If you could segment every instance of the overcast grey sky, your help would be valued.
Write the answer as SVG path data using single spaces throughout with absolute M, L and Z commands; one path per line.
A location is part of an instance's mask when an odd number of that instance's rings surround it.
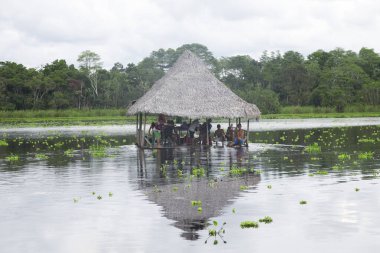
M 105 67 L 110 68 L 116 62 L 127 63 L 140 61 L 152 51 L 161 48 L 176 48 L 186 43 L 200 43 L 206 45 L 216 57 L 248 54 L 257 60 L 264 50 L 272 51 L 277 50 L 281 51 L 294 50 L 306 55 L 318 49 L 330 50 L 339 47 L 356 51 L 363 47 L 374 48 L 376 52 L 380 52 L 380 1 L 372 0 L 239 0 L 87 0 L 0 0 L 0 61 L 15 61 L 30 67 L 38 67 L 57 59 L 66 59 L 68 63 L 75 63 L 79 53 L 87 49 L 97 52 L 101 57 Z

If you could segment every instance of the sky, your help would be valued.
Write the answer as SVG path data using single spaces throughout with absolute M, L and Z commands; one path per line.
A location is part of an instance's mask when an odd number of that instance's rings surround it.
M 285 52 L 291 50 L 299 52 L 306 56 L 319 49 L 328 51 L 338 47 L 358 52 L 362 47 L 373 48 L 376 52 L 380 52 L 380 1 L 374 0 L 202 0 L 48 0 L 0 0 L 0 61 L 12 61 L 23 64 L 28 67 L 40 67 L 57 59 L 64 59 L 70 64 L 77 64 L 77 57 L 83 50 L 90 50 L 99 54 L 105 68 L 111 68 L 115 62 L 119 62 L 125 65 L 132 62 L 136 64 L 153 51 L 162 48 L 176 48 L 184 44 L 193 43 L 204 44 L 217 58 L 238 55 L 249 55 L 255 59 L 259 59 L 264 50 Z

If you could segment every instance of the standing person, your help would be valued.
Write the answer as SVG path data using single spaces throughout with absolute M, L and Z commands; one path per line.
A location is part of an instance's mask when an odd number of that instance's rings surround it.
M 152 122 L 148 131 L 149 140 L 151 141 L 152 146 L 154 146 L 155 140 L 154 133 L 153 135 L 153 130 L 155 127 L 156 123 L 154 122 Z
M 219 124 L 217 125 L 217 129 L 214 133 L 214 137 L 216 142 L 216 146 L 218 143 L 218 141 L 221 141 L 223 146 L 224 146 L 224 143 L 226 135 L 223 129 L 221 129 L 221 125 Z
M 189 133 L 190 141 L 191 145 L 193 145 L 194 135 L 194 134 L 196 130 L 199 126 L 199 120 L 197 119 L 195 119 L 190 125 L 188 129 Z
M 228 140 L 228 146 L 232 146 L 233 145 L 234 137 L 233 124 L 231 124 L 227 129 L 226 136 L 227 142 Z
M 241 126 L 240 122 L 237 126 L 236 135 L 235 139 L 234 146 L 242 146 L 244 144 L 245 140 L 245 135 L 244 131 L 241 127 Z
M 153 133 L 153 137 L 155 141 L 156 139 L 157 143 L 157 148 L 160 148 L 161 134 L 161 127 L 160 129 L 159 124 L 156 123 L 154 126 L 153 131 L 152 129 Z M 153 141 L 153 145 L 154 147 L 154 143 Z

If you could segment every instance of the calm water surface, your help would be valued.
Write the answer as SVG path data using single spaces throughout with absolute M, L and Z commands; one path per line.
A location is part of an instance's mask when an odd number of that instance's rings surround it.
M 380 242 L 380 165 L 380 128 L 376 126 L 257 132 L 250 134 L 253 142 L 248 148 L 202 147 L 194 148 L 186 147 L 157 151 L 148 150 L 141 152 L 133 146 L 133 136 L 102 134 L 79 131 L 68 134 L 39 132 L 27 137 L 11 131 L 1 135 L 0 162 L 0 252 L 231 252 L 377 252 Z M 257 229 L 242 229 L 239 224 L 243 221 L 256 221 L 268 215 L 274 220 L 269 224 L 260 223 Z M 208 239 L 208 230 L 213 228 L 212 221 L 218 221 L 217 230 L 225 221 L 223 239 L 217 236 L 218 244 L 214 245 L 214 237 Z M 307 146 L 317 143 L 321 151 L 308 152 Z M 201 201 L 201 212 L 191 201 Z M 94 147 L 106 147 L 95 153 Z M 308 204 L 300 205 L 300 200 L 306 200 Z

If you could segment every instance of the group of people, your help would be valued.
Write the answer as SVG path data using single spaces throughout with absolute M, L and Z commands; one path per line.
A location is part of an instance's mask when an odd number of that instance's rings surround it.
M 167 143 L 171 145 L 183 144 L 185 143 L 189 145 L 212 145 L 212 137 L 210 132 L 212 127 L 211 119 L 207 119 L 202 125 L 197 118 L 189 124 L 187 122 L 183 122 L 180 127 L 176 127 L 173 120 L 166 120 L 164 115 L 160 114 L 158 118 L 157 122 L 152 122 L 148 131 L 149 139 L 153 147 L 160 147 L 161 143 Z M 236 128 L 233 128 L 233 124 L 229 126 L 225 133 L 220 124 L 218 124 L 213 136 L 215 143 L 222 142 L 223 146 L 226 140 L 229 146 L 243 146 L 245 143 L 245 131 L 241 128 L 241 124 L 238 124 Z M 183 135 L 179 134 L 181 133 L 186 133 Z
M 224 146 L 224 142 L 226 141 L 228 142 L 227 146 L 242 146 L 246 143 L 246 139 L 245 132 L 242 128 L 241 124 L 239 123 L 235 129 L 232 124 L 228 127 L 226 132 L 222 129 L 220 124 L 217 125 L 217 129 L 214 133 L 214 138 L 216 142 L 216 143 L 221 142 Z

